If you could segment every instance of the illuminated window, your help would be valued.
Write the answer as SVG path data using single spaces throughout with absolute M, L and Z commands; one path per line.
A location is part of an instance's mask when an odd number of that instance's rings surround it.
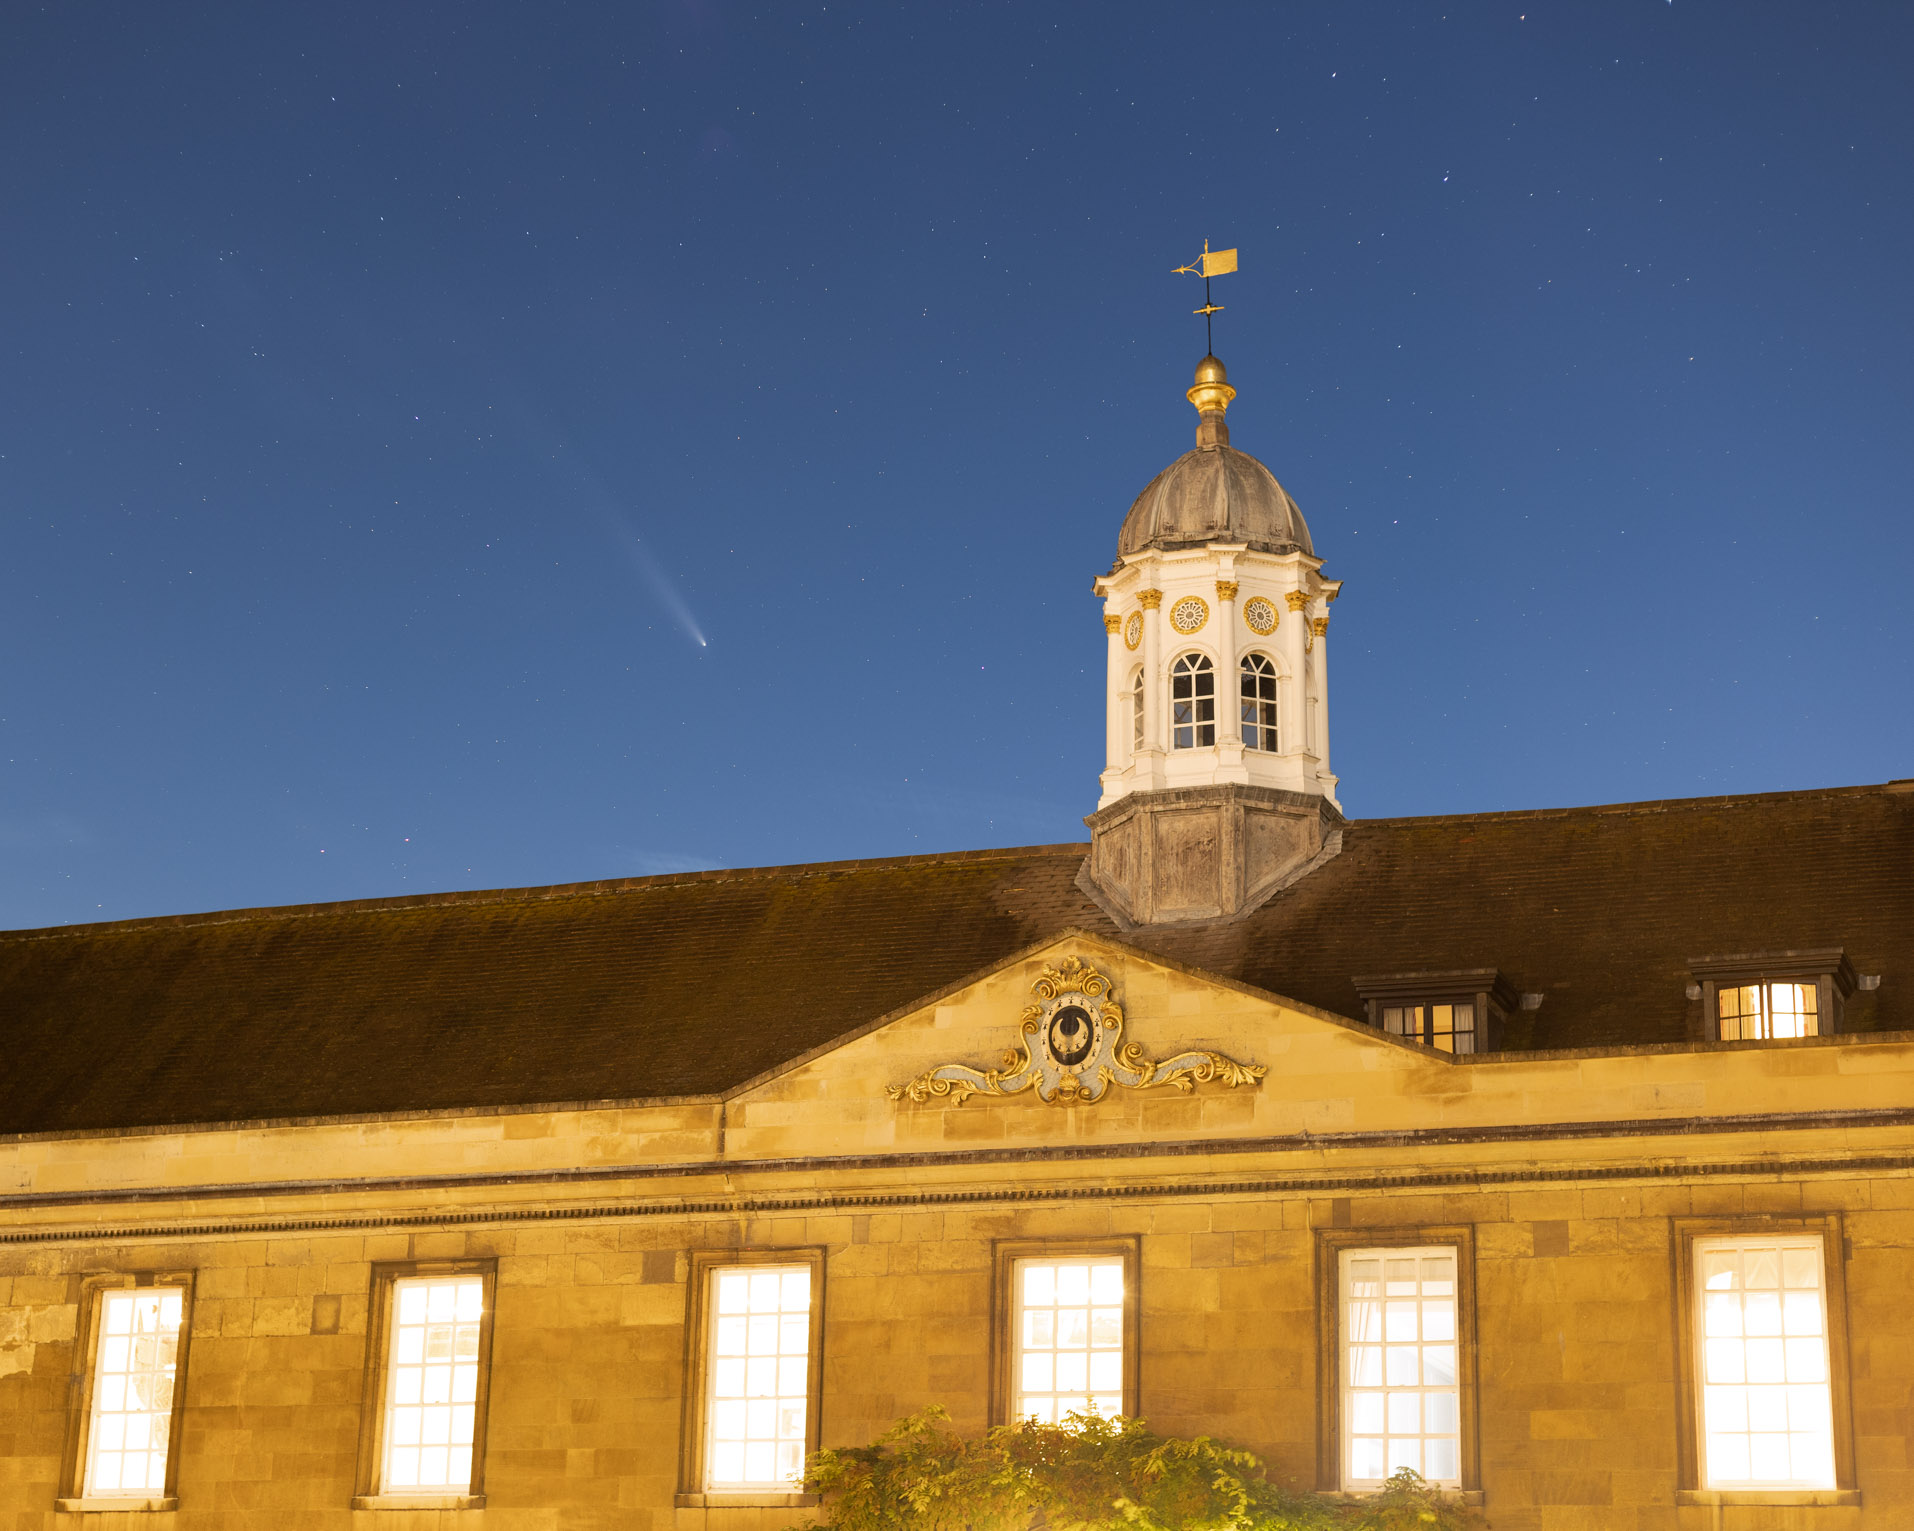
M 1387 1005 L 1382 1007 L 1383 1029 L 1387 1032 L 1441 1051 L 1467 1054 L 1475 1051 L 1475 1004 L 1466 1001 L 1410 1005 Z
M 1688 990 L 1689 1000 L 1700 999 L 1700 1034 L 1722 1041 L 1778 1041 L 1836 1034 L 1843 1029 L 1843 1005 L 1862 983 L 1842 948 L 1791 949 L 1689 959 L 1689 968 L 1695 982 Z
M 1439 1485 L 1460 1486 L 1462 1469 L 1461 1384 L 1458 1325 L 1458 1251 L 1453 1247 L 1429 1246 L 1405 1248 L 1349 1248 L 1340 1252 L 1341 1402 L 1342 1486 L 1349 1489 L 1378 1489 L 1393 1473 L 1406 1468 Z
M 1763 1040 L 1819 1035 L 1817 985 L 1788 982 L 1766 982 L 1717 988 L 1719 1040 Z
M 1171 668 L 1172 704 L 1172 746 L 1177 749 L 1211 746 L 1215 744 L 1215 676 L 1211 661 L 1201 654 L 1184 654 L 1175 660 Z
M 491 1261 L 375 1264 L 373 1309 L 368 1329 L 369 1373 L 377 1379 L 377 1393 L 362 1422 L 360 1491 L 353 1504 L 360 1508 L 414 1507 L 449 1508 L 481 1507 L 495 1269 Z
M 1145 674 L 1140 668 L 1134 676 L 1130 690 L 1133 752 L 1139 752 L 1145 747 Z
M 136 1275 L 103 1273 L 82 1278 L 76 1355 L 72 1364 L 75 1386 L 65 1390 L 67 1434 L 55 1505 L 61 1512 L 118 1511 L 168 1511 L 176 1508 L 177 1447 L 182 1420 L 192 1322 L 193 1272 Z
M 477 1276 L 407 1279 L 396 1282 L 393 1307 L 383 1482 L 388 1493 L 424 1492 L 462 1494 L 470 1489 L 479 1364 L 480 1325 L 483 1314 L 483 1281 Z
M 84 1495 L 90 1498 L 153 1499 L 164 1493 L 172 1421 L 184 1293 L 180 1287 L 104 1291 L 99 1303 L 99 1327 L 88 1428 Z
M 706 1468 L 705 1485 L 714 1490 L 793 1489 L 801 1485 L 809 1432 L 812 1278 L 807 1265 L 720 1268 L 711 1272 Z
M 1351 980 L 1361 996 L 1369 1024 L 1390 1035 L 1442 1052 L 1459 1055 L 1496 1051 L 1501 1045 L 1510 1015 L 1528 1003 L 1511 982 L 1494 968 L 1426 971 L 1356 977 Z
M 1064 1425 L 1071 1414 L 1133 1415 L 1137 1412 L 1138 1280 L 1140 1242 L 1132 1236 L 1064 1244 L 1045 1240 L 1001 1240 L 994 1243 L 992 1388 L 990 1416 L 994 1424 L 1033 1418 Z
M 802 1492 L 805 1461 L 818 1447 L 824 1255 L 820 1248 L 789 1248 L 772 1250 L 695 1252 L 690 1256 L 688 1321 L 693 1339 L 693 1370 L 685 1388 L 679 1506 L 700 1507 L 745 1502 L 781 1504 Z
M 1693 1245 L 1702 1424 L 1702 1482 L 1709 1488 L 1833 1488 L 1835 1479 L 1828 1312 L 1821 1235 L 1805 1235 L 1696 1238 Z
M 1125 1391 L 1125 1262 L 1122 1257 L 1018 1260 L 1014 1266 L 1015 1386 L 1012 1416 L 1063 1424 L 1071 1413 L 1117 1416 L 1123 1412 Z
M 1249 749 L 1277 753 L 1280 749 L 1278 718 L 1278 678 L 1274 665 L 1266 656 L 1253 653 L 1244 656 L 1241 662 L 1241 718 L 1244 746 Z

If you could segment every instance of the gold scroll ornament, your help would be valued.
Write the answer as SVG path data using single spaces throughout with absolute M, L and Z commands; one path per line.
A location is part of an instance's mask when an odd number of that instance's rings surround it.
M 1268 1071 L 1265 1066 L 1241 1063 L 1220 1053 L 1192 1049 L 1152 1061 L 1135 1041 L 1121 1040 L 1125 1018 L 1108 976 L 1074 955 L 1053 968 L 1045 967 L 1031 987 L 1037 999 L 1020 1014 L 1018 1045 L 1003 1051 L 999 1068 L 981 1069 L 957 1062 L 940 1064 L 905 1084 L 886 1087 L 889 1099 L 920 1104 L 943 1099 L 960 1106 L 973 1095 L 1011 1096 L 1030 1092 L 1050 1104 L 1095 1103 L 1112 1088 L 1143 1089 L 1166 1085 L 1188 1094 L 1198 1085 L 1217 1081 L 1231 1088 L 1257 1085 Z M 1087 1023 L 1091 1031 L 1087 1044 L 1059 1045 L 1059 1026 L 1074 1028 Z

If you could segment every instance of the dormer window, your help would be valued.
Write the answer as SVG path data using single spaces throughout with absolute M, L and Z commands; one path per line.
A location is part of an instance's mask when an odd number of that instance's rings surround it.
M 1368 1023 L 1387 1034 L 1443 1053 L 1465 1054 L 1494 1050 L 1499 1044 L 1502 1023 L 1520 997 L 1494 968 L 1450 971 L 1429 971 L 1359 977 L 1352 980 L 1364 1003 Z
M 1423 1004 L 1387 1005 L 1382 1007 L 1382 1028 L 1385 1032 L 1446 1052 L 1471 1053 L 1475 1051 L 1475 1006 L 1473 1001 L 1451 1001 Z
M 1789 982 L 1764 982 L 1717 989 L 1718 1036 L 1720 1040 L 1765 1040 L 1819 1035 L 1818 985 Z
M 1695 981 L 1689 995 L 1701 1000 L 1703 1034 L 1712 1041 L 1776 1041 L 1838 1033 L 1842 1003 L 1856 989 L 1856 975 L 1840 947 L 1695 958 L 1688 964 Z

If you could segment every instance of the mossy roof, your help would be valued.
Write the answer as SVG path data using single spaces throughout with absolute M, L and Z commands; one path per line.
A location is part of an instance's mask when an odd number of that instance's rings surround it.
M 1337 1014 L 1359 1015 L 1354 975 L 1490 967 L 1542 1004 L 1511 1017 L 1503 1045 L 1520 1050 L 1681 1042 L 1700 1020 L 1686 993 L 1691 957 L 1840 946 L 1856 971 L 1882 980 L 1846 1002 L 1847 1029 L 1914 1030 L 1914 794 L 1899 785 L 1531 812 L 1352 822 L 1341 854 L 1243 920 L 1122 933 L 1077 886 L 1082 844 L 181 916 L 0 934 L 0 1134 L 721 1094 L 1071 927 L 1082 928 Z

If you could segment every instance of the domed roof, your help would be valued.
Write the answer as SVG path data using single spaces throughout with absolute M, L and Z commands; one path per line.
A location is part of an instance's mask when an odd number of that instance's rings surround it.
M 1158 474 L 1134 501 L 1119 535 L 1119 555 L 1132 555 L 1148 548 L 1171 549 L 1220 541 L 1246 543 L 1252 550 L 1271 553 L 1297 551 L 1314 556 L 1310 536 L 1301 511 L 1266 466 L 1250 455 L 1222 443 L 1194 448 Z

